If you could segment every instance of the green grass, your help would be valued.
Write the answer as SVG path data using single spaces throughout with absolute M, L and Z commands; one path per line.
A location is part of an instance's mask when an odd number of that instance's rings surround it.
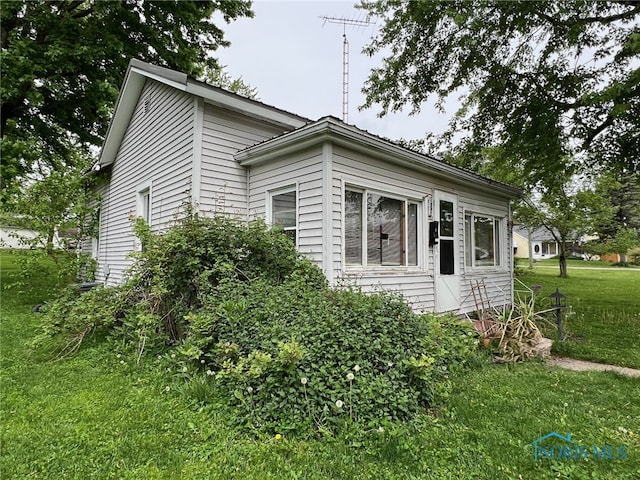
M 534 268 L 533 272 L 528 271 L 518 278 L 529 286 L 537 284 L 543 287 L 538 296 L 542 298 L 541 306 L 548 305 L 544 303 L 549 295 L 557 288 L 567 296 L 567 302 L 571 309 L 562 322 L 569 337 L 562 344 L 556 343 L 554 347 L 558 353 L 576 358 L 640 369 L 640 270 L 622 268 L 600 269 L 589 269 L 573 268 L 569 266 L 569 278 L 559 278 L 557 271 L 545 268 Z M 555 332 L 548 332 L 550 336 L 555 339 Z
M 609 373 L 574 373 L 534 363 L 505 366 L 487 366 L 454 379 L 454 392 L 440 410 L 424 416 L 412 426 L 388 426 L 384 433 L 374 432 L 362 438 L 346 430 L 337 437 L 304 439 L 251 437 L 232 428 L 233 413 L 214 403 L 204 407 L 193 402 L 185 392 L 195 389 L 180 376 L 166 370 L 168 362 L 148 357 L 138 366 L 114 344 L 92 341 L 73 358 L 52 363 L 30 349 L 28 342 L 36 334 L 39 316 L 30 312 L 32 304 L 47 297 L 48 291 L 45 279 L 31 279 L 32 291 L 22 295 L 10 290 L 2 291 L 0 353 L 0 437 L 1 441 L 0 478 L 81 479 L 121 478 L 126 479 L 251 479 L 284 478 L 327 479 L 448 479 L 529 479 L 574 478 L 625 479 L 640 478 L 640 386 L 640 381 Z M 532 440 L 552 431 L 571 434 L 580 445 L 625 445 L 628 456 L 625 460 L 533 461 Z M 2 278 L 15 274 L 10 259 L 2 255 Z

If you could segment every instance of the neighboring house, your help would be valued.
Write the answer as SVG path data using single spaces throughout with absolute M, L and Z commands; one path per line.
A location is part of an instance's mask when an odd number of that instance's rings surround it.
M 513 236 L 514 254 L 516 258 L 529 258 L 530 249 L 532 253 L 532 259 L 537 260 L 553 257 L 559 254 L 559 245 L 548 230 L 543 227 L 529 230 L 527 227 L 520 225 L 514 225 L 513 230 Z M 531 242 L 531 249 L 529 247 L 529 242 Z
M 140 247 L 132 232 L 130 216 L 142 216 L 156 232 L 167 230 L 182 213 L 185 202 L 195 204 L 203 214 L 226 213 L 248 221 L 261 216 L 269 223 L 281 223 L 299 249 L 322 269 L 332 286 L 347 280 L 368 290 L 382 288 L 400 291 L 417 311 L 471 311 L 475 309 L 471 284 L 483 280 L 495 303 L 510 303 L 512 295 L 510 201 L 520 195 L 519 190 L 400 146 L 329 116 L 313 121 L 203 83 L 178 72 L 132 60 L 95 170 L 107 180 L 100 188 L 101 200 L 99 238 L 91 241 L 99 266 L 97 279 L 111 285 L 121 282 L 131 262 L 127 255 Z
M 533 260 L 539 260 L 554 257 L 560 254 L 560 246 L 548 229 L 542 227 L 535 229 L 530 229 L 522 225 L 514 225 L 513 230 L 513 236 L 514 254 L 516 258 L 521 258 L 528 259 L 530 249 L 531 251 Z M 581 245 L 586 241 L 587 237 L 571 238 L 567 243 L 567 253 L 571 256 L 582 256 L 582 251 Z M 531 241 L 531 248 L 528 246 Z
M 0 248 L 19 249 L 30 249 L 34 240 L 38 237 L 37 233 L 31 230 L 19 227 L 7 226 L 0 226 Z
M 23 227 L 13 226 L 0 226 L 0 248 L 19 249 L 25 249 L 40 248 L 45 246 L 45 242 L 39 240 L 39 233 Z M 63 242 L 56 232 L 53 241 L 54 248 L 62 248 Z

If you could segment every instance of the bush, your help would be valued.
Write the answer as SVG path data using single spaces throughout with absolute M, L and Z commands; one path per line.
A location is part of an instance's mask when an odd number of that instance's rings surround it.
M 353 422 L 366 429 L 376 427 L 387 421 L 408 420 L 449 394 L 449 376 L 476 355 L 477 334 L 456 319 L 414 314 L 399 295 L 384 293 L 367 295 L 355 288 L 330 289 L 320 269 L 299 255 L 282 230 L 268 228 L 262 221 L 244 225 L 224 217 L 206 219 L 191 214 L 163 236 L 152 236 L 143 223 L 136 226 L 146 250 L 138 253 L 127 284 L 113 289 L 100 289 L 70 301 L 59 302 L 48 308 L 45 334 L 62 336 L 75 350 L 88 333 L 103 329 L 123 343 L 136 346 L 139 358 L 144 350 L 175 349 L 179 362 L 196 364 L 220 393 L 239 413 L 240 423 L 250 429 L 274 433 L 333 430 L 340 425 Z
M 387 421 L 406 420 L 425 410 L 448 394 L 450 373 L 466 363 L 478 344 L 477 335 L 456 319 L 439 319 L 429 315 L 415 315 L 399 296 L 382 293 L 369 296 L 355 289 L 337 290 L 310 287 L 303 279 L 294 274 L 289 281 L 274 286 L 258 282 L 249 284 L 231 281 L 210 294 L 200 312 L 190 317 L 188 334 L 180 350 L 190 359 L 205 365 L 209 373 L 225 391 L 230 402 L 242 412 L 241 418 L 250 427 L 277 433 L 306 429 L 329 430 L 345 421 L 358 422 L 367 429 Z

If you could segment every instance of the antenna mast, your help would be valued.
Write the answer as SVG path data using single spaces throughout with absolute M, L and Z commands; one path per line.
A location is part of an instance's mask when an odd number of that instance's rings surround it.
M 369 20 L 368 16 L 365 20 L 348 19 L 344 17 L 333 17 L 321 16 L 320 18 L 324 20 L 323 26 L 327 22 L 331 23 L 342 24 L 343 28 L 343 60 L 342 83 L 342 119 L 346 124 L 348 121 L 348 107 L 349 85 L 349 45 L 346 33 L 346 25 L 350 26 L 365 27 L 373 23 Z

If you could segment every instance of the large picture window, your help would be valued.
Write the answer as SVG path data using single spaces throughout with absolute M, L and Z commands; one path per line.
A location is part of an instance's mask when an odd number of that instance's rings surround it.
M 377 266 L 393 266 L 418 265 L 418 204 L 405 199 L 393 198 L 380 193 L 347 189 L 345 193 L 345 260 L 348 265 Z
M 295 190 L 283 191 L 275 192 L 271 194 L 271 225 L 281 225 L 285 232 L 295 244 L 297 240 L 297 195 Z
M 465 265 L 471 267 L 493 267 L 501 265 L 500 246 L 501 231 L 500 227 L 501 223 L 500 219 L 491 216 L 467 213 L 465 216 Z

